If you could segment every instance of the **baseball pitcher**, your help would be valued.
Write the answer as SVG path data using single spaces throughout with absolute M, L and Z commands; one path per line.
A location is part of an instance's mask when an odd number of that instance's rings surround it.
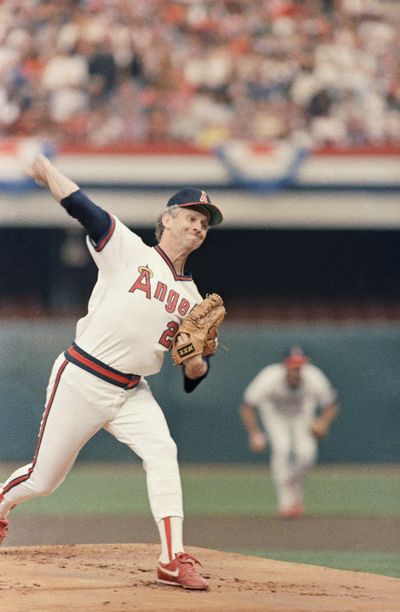
M 184 272 L 187 256 L 204 243 L 209 227 L 221 223 L 222 215 L 205 192 L 195 188 L 182 189 L 170 198 L 156 225 L 157 246 L 149 247 L 118 219 L 92 202 L 73 181 L 66 177 L 44 155 L 37 155 L 27 172 L 40 185 L 45 186 L 66 211 L 83 225 L 87 234 L 87 247 L 98 269 L 98 277 L 89 301 L 87 314 L 77 322 L 75 342 L 56 358 L 51 372 L 37 446 L 31 463 L 15 471 L 0 488 L 0 543 L 7 534 L 9 513 L 12 508 L 33 497 L 51 494 L 64 480 L 75 461 L 80 450 L 96 432 L 103 428 L 134 451 L 143 461 L 151 510 L 160 532 L 161 554 L 157 568 L 157 581 L 190 589 L 207 590 L 208 582 L 198 571 L 199 562 L 184 550 L 182 531 L 183 518 L 182 495 L 176 445 L 171 437 L 164 414 L 151 392 L 146 378 L 160 372 L 166 352 L 172 349 L 174 361 L 183 369 L 185 391 L 191 393 L 208 374 L 211 356 L 217 351 L 218 328 L 224 318 L 225 310 L 220 296 L 212 294 L 203 300 L 190 274 Z

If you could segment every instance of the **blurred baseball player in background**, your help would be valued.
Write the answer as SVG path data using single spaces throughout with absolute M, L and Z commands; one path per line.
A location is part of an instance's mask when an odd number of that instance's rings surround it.
M 65 176 L 44 155 L 38 155 L 27 170 L 37 183 L 48 188 L 52 195 L 86 230 L 88 248 L 98 269 L 98 278 L 89 301 L 88 314 L 77 322 L 75 342 L 57 358 L 53 366 L 47 390 L 46 403 L 33 462 L 15 471 L 0 488 L 0 542 L 6 536 L 8 528 L 7 516 L 12 508 L 33 497 L 51 494 L 65 478 L 84 444 L 102 428 L 132 449 L 143 461 L 151 510 L 160 532 L 161 554 L 157 569 L 157 581 L 190 589 L 206 590 L 209 584 L 198 571 L 199 562 L 184 551 L 182 531 L 183 521 L 182 495 L 176 445 L 171 437 L 166 420 L 144 377 L 156 374 L 162 367 L 165 352 L 169 350 L 182 320 L 202 299 L 191 277 L 184 269 L 187 256 L 204 243 L 209 226 L 222 222 L 222 214 L 205 192 L 195 188 L 183 189 L 171 197 L 157 222 L 156 231 L 157 244 L 153 247 L 148 246 L 119 220 L 92 202 L 75 183 Z M 185 392 L 191 392 L 208 373 L 209 361 L 200 354 L 187 359 L 183 366 Z
M 271 476 L 277 494 L 279 516 L 283 518 L 294 518 L 304 515 L 304 481 L 308 472 L 317 461 L 318 441 L 326 436 L 332 422 L 337 416 L 336 392 L 323 372 L 310 362 L 299 347 L 293 347 L 283 362 L 270 365 L 262 369 L 245 390 L 240 410 L 241 419 L 248 434 L 249 448 L 255 453 L 263 452 L 267 447 L 267 438 L 271 448 L 270 460 Z

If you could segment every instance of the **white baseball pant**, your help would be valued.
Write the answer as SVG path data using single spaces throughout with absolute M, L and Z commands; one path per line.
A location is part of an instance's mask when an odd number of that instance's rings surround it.
M 22 502 L 38 496 L 49 495 L 63 482 L 82 448 L 96 432 L 103 428 L 120 441 L 128 445 L 143 461 L 151 510 L 156 522 L 167 516 L 183 517 L 182 494 L 176 445 L 171 436 L 164 414 L 152 394 L 147 382 L 143 378 L 135 388 L 125 389 L 97 377 L 66 359 L 64 352 L 55 360 L 47 390 L 46 405 L 41 424 L 37 446 L 33 462 L 15 471 L 4 484 L 4 497 L 0 505 L 0 518 L 6 518 L 11 509 Z
M 316 462 L 318 448 L 316 440 L 311 432 L 310 427 L 312 420 L 312 415 L 307 412 L 302 412 L 292 415 L 281 414 L 276 408 L 270 408 L 262 417 L 264 426 L 267 432 L 271 448 L 271 456 L 270 461 L 271 473 L 278 499 L 278 503 L 281 508 L 287 508 L 298 502 L 303 500 L 303 492 L 304 480 L 307 473 Z

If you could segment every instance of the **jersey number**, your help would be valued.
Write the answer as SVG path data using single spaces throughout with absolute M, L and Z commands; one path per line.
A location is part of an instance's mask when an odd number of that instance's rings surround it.
M 172 321 L 167 324 L 167 327 L 162 334 L 159 340 L 160 344 L 168 349 L 170 348 L 174 337 L 176 334 L 179 328 L 179 326 L 177 322 Z

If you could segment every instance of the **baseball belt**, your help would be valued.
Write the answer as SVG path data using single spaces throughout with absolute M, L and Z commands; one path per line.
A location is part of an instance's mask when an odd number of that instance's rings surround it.
M 64 353 L 65 358 L 72 363 L 97 377 L 121 388 L 127 389 L 131 389 L 137 386 L 141 379 L 141 375 L 128 374 L 121 372 L 107 365 L 89 354 L 82 349 L 74 342 Z

